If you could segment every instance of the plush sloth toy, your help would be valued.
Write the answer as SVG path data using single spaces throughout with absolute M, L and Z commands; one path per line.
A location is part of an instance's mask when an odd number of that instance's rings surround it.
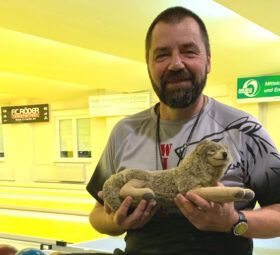
M 203 140 L 196 146 L 194 150 L 185 157 L 178 167 L 173 168 L 166 170 L 158 170 L 154 171 L 135 169 L 126 169 L 118 173 L 113 175 L 104 183 L 103 190 L 103 198 L 105 203 L 111 210 L 116 211 L 120 206 L 123 200 L 128 196 L 133 197 L 133 205 L 135 206 L 143 199 L 147 200 L 164 207 L 175 207 L 174 198 L 179 193 L 185 195 L 189 190 L 210 201 L 222 203 L 234 201 L 243 201 L 253 199 L 255 194 L 252 190 L 238 187 L 231 187 L 215 186 L 226 170 L 230 161 L 230 155 L 228 149 L 224 145 L 211 141 Z

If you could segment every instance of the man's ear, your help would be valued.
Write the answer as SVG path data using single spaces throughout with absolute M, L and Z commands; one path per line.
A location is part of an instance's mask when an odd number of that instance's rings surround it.
M 207 70 L 207 74 L 210 73 L 211 69 L 211 54 L 209 53 L 207 57 L 207 67 L 206 72 Z

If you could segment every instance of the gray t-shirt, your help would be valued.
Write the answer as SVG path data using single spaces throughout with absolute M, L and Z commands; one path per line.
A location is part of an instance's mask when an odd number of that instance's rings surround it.
M 187 155 L 201 140 L 207 139 L 226 144 L 233 158 L 221 181 L 226 186 L 236 186 L 252 188 L 256 195 L 255 200 L 248 202 L 238 202 L 234 204 L 237 209 L 253 209 L 257 200 L 261 206 L 280 202 L 280 156 L 270 137 L 260 123 L 252 116 L 244 112 L 220 103 L 212 98 L 208 98 L 208 102 L 205 107 L 197 124 L 186 152 Z M 156 135 L 157 117 L 153 107 L 144 111 L 123 119 L 114 127 L 106 147 L 91 179 L 87 186 L 88 192 L 101 203 L 104 202 L 97 197 L 97 192 L 102 189 L 103 184 L 109 176 L 126 168 L 133 168 L 153 170 L 162 169 L 160 151 L 165 170 L 176 166 L 182 154 L 183 145 L 187 139 L 197 117 L 176 121 L 160 120 L 160 130 L 161 150 L 156 145 Z M 167 210 L 163 209 L 141 230 L 128 231 L 126 236 L 127 246 L 126 253 L 131 254 L 177 254 L 205 254 L 193 252 L 197 250 L 206 254 L 219 251 L 223 252 L 223 247 L 228 254 L 228 246 L 236 247 L 235 254 L 250 254 L 250 240 L 241 237 L 237 238 L 230 234 L 198 231 L 183 216 L 177 208 Z M 195 239 L 199 239 L 196 248 Z M 202 244 L 205 238 L 207 245 Z M 209 241 L 217 246 L 209 245 Z

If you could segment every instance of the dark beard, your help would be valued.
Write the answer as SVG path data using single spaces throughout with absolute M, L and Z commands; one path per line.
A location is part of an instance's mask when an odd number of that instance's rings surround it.
M 150 76 L 151 82 L 154 90 L 157 95 L 162 102 L 168 106 L 172 108 L 183 108 L 187 107 L 196 101 L 199 96 L 202 92 L 205 86 L 207 78 L 207 74 L 205 69 L 205 74 L 201 80 L 197 80 L 192 73 L 188 73 L 183 70 L 177 71 L 169 71 L 162 77 L 160 87 L 157 86 Z M 183 86 L 182 87 L 174 88 L 171 90 L 167 90 L 166 86 L 168 82 L 184 81 L 182 80 L 189 80 L 191 83 L 191 85 L 187 87 Z

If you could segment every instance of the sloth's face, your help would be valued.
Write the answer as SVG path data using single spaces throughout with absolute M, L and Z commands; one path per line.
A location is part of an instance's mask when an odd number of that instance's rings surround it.
M 211 142 L 207 147 L 205 152 L 205 156 L 206 156 L 209 163 L 213 166 L 225 166 L 229 163 L 230 159 L 230 155 L 225 145 L 220 144 Z
M 220 166 L 222 167 L 226 166 L 229 162 L 231 158 L 228 150 L 226 146 L 213 141 L 206 140 L 202 140 L 198 145 L 196 149 L 198 154 L 200 154 L 201 158 L 207 158 L 209 164 L 216 167 L 216 166 Z

